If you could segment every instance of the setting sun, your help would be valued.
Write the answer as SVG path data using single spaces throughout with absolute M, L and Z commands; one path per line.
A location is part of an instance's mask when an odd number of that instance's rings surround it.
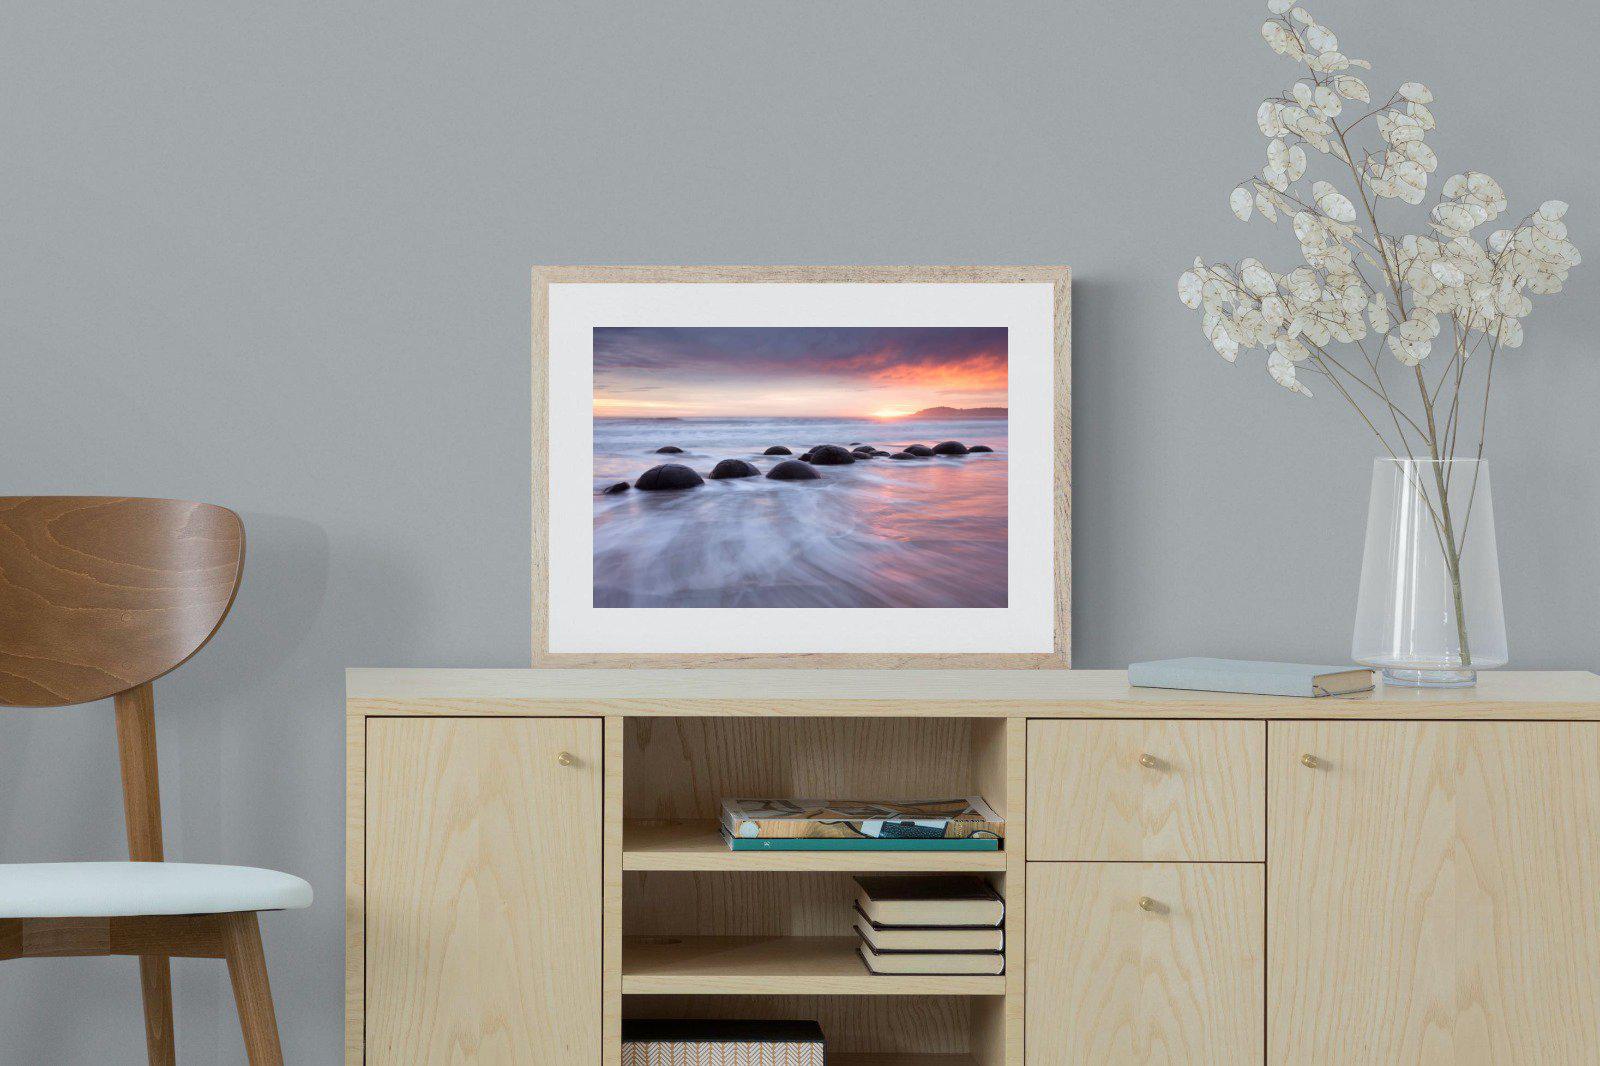
M 915 413 L 914 409 L 905 407 L 892 407 L 878 410 L 871 412 L 870 417 L 878 419 L 889 419 L 902 418 Z

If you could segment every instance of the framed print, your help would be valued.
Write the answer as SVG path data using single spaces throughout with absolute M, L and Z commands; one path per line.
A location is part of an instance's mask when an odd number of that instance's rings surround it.
M 533 665 L 569 667 L 1066 667 L 1070 665 L 1070 285 L 1067 267 L 565 267 L 533 270 Z

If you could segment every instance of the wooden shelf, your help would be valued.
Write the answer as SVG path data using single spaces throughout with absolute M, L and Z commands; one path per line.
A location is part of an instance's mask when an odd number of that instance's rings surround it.
M 621 992 L 628 994 L 979 995 L 1004 995 L 1006 982 L 1004 976 L 909 976 L 872 974 L 858 956 L 856 937 L 690 936 L 624 936 Z
M 710 821 L 626 822 L 623 846 L 623 870 L 737 871 L 826 871 L 905 872 L 1004 871 L 1007 867 L 1006 851 L 895 852 L 867 851 L 854 852 L 822 851 L 734 852 L 727 847 L 715 822 Z
M 828 1066 L 977 1066 L 977 1061 L 972 1055 L 964 1053 L 871 1052 L 842 1052 L 828 1051 L 827 1056 Z

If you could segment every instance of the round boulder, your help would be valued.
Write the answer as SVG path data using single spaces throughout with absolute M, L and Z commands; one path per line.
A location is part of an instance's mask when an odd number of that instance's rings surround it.
M 732 479 L 758 476 L 760 472 L 754 465 L 744 460 L 736 459 L 726 459 L 717 463 L 709 475 L 709 479 Z
M 770 479 L 791 481 L 814 480 L 821 478 L 818 472 L 804 462 L 792 459 L 779 462 L 765 476 Z
M 944 441 L 934 446 L 931 451 L 935 454 L 956 456 L 968 454 L 968 450 L 965 445 L 957 441 Z
M 819 465 L 846 465 L 855 462 L 856 457 L 844 448 L 836 445 L 823 445 L 813 451 L 811 461 Z
M 771 446 L 762 453 L 767 456 L 788 455 L 792 455 L 791 450 L 783 446 Z
M 679 464 L 665 464 L 650 468 L 635 480 L 635 487 L 642 491 L 654 491 L 688 489 L 703 484 L 701 476 L 689 467 Z
M 629 490 L 630 486 L 627 481 L 620 481 L 609 486 L 602 491 L 602 494 L 609 495 L 613 495 L 620 494 Z
M 934 451 L 930 448 L 924 445 L 918 444 L 911 444 L 904 447 L 904 452 L 917 457 L 925 457 L 933 455 Z
M 677 446 L 667 445 L 657 449 L 655 454 L 682 454 L 683 450 Z
M 903 451 L 890 454 L 890 458 L 893 460 L 913 460 L 919 457 Z
M 969 447 L 968 452 L 972 454 L 981 453 L 992 453 L 993 449 L 986 445 L 979 444 Z

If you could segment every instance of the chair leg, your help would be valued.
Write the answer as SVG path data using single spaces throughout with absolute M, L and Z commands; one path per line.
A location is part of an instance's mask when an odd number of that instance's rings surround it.
M 175 1066 L 176 1062 L 172 1007 L 172 993 L 169 958 L 163 956 L 140 956 L 139 960 L 147 1046 L 147 1055 L 150 1066 Z
M 273 1003 L 256 913 L 245 912 L 221 915 L 224 950 L 232 982 L 249 1066 L 282 1066 L 283 1061 Z

